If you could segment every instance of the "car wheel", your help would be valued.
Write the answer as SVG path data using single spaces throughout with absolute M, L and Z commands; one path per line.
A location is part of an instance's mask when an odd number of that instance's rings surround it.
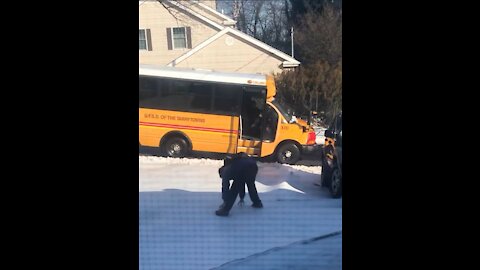
M 332 145 L 331 145 L 324 146 L 324 149 L 322 149 L 321 162 L 322 160 L 321 179 L 321 186 L 324 187 L 328 187 L 330 184 L 331 176 L 332 172 L 332 168 L 328 161 L 330 161 L 332 165 L 334 161 L 330 158 L 332 158 L 334 149 Z
M 183 157 L 187 154 L 188 148 L 187 142 L 182 138 L 176 137 L 169 139 L 165 144 L 165 154 L 169 157 Z
M 294 144 L 289 143 L 282 146 L 278 149 L 277 154 L 277 159 L 279 163 L 284 164 L 295 164 L 300 158 L 300 151 L 298 147 Z
M 330 185 L 330 192 L 333 198 L 338 198 L 342 196 L 342 176 L 339 168 L 337 166 L 333 171 L 331 176 Z
M 329 186 L 329 182 L 331 177 L 331 172 L 332 172 L 330 168 L 325 160 L 322 161 L 322 166 L 320 179 L 320 183 L 321 187 L 325 187 Z

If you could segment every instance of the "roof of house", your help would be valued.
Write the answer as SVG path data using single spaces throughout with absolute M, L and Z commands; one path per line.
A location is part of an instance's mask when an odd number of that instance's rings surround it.
M 225 34 L 229 33 L 238 38 L 273 54 L 284 60 L 282 65 L 285 67 L 295 67 L 301 64 L 300 62 L 294 58 L 267 44 L 236 29 L 226 26 L 221 25 L 209 19 L 188 7 L 176 1 L 165 0 L 165 3 L 168 3 L 188 13 L 216 29 L 220 31 L 219 32 L 193 48 L 189 51 L 174 60 L 167 65 L 173 66 L 188 58 Z M 233 22 L 235 21 L 209 7 L 200 3 L 196 3 L 204 9 L 221 17 L 228 19 Z
M 208 12 L 224 20 L 223 24 L 226 25 L 235 25 L 236 23 L 236 21 L 225 15 L 210 7 L 200 2 L 199 2 L 196 4 Z

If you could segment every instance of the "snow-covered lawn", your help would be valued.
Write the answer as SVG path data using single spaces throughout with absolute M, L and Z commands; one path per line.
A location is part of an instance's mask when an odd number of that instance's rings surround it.
M 140 226 L 140 269 L 210 269 L 231 261 L 274 248 L 283 246 L 299 241 L 339 231 L 342 227 L 342 199 L 331 199 L 327 190 L 322 189 L 312 184 L 320 178 L 321 167 L 281 165 L 277 163 L 258 163 L 259 169 L 256 185 L 265 208 L 257 209 L 250 207 L 251 202 L 247 194 L 243 208 L 235 204 L 228 217 L 218 217 L 213 213 L 221 203 L 221 180 L 216 172 L 222 164 L 221 160 L 186 158 L 182 159 L 145 156 L 139 156 Z

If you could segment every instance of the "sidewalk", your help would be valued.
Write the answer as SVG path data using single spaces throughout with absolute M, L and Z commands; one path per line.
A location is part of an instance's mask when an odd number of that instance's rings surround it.
M 219 270 L 250 270 L 254 269 L 271 270 L 342 270 L 342 236 L 341 232 L 337 232 L 305 241 L 297 242 L 287 246 L 283 247 L 274 248 L 261 253 L 252 255 L 246 258 L 233 261 L 212 269 Z

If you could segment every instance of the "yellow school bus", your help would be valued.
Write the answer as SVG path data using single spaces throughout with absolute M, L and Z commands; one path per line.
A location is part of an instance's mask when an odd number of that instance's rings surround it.
M 312 151 L 317 148 L 315 141 L 315 131 L 306 122 L 293 116 L 285 107 L 275 99 L 276 89 L 273 76 L 268 75 L 220 72 L 205 70 L 185 69 L 147 65 L 139 65 L 139 142 L 141 146 L 157 147 L 162 155 L 173 157 L 183 157 L 194 151 L 225 153 L 236 153 L 243 152 L 253 156 L 263 157 L 272 155 L 279 163 L 295 164 L 304 153 Z

